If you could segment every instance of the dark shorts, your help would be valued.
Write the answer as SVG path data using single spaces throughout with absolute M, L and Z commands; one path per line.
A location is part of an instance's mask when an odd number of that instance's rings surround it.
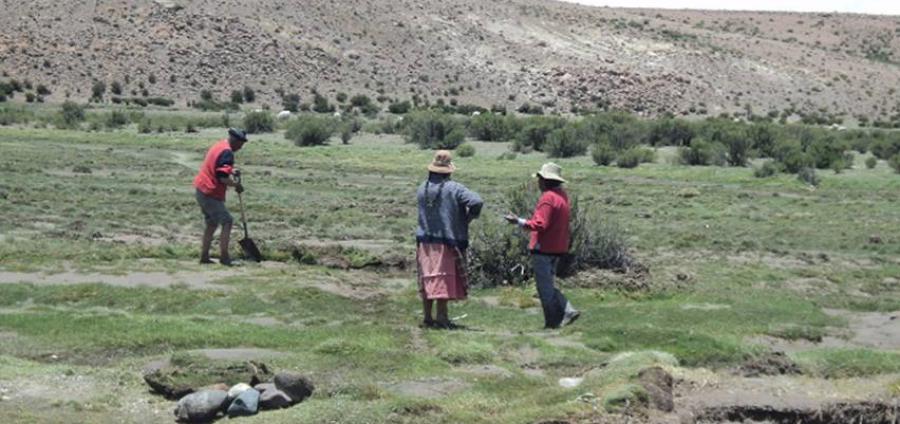
M 196 189 L 195 196 L 200 207 L 207 225 L 218 225 L 231 224 L 234 220 L 225 205 L 225 202 L 220 200 L 209 197 L 199 190 Z

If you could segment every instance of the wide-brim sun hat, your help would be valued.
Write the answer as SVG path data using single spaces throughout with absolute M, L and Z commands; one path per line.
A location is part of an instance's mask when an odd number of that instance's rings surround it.
M 456 169 L 455 165 L 452 162 L 452 155 L 450 151 L 444 150 L 437 150 L 432 161 L 427 168 L 430 172 L 442 174 L 452 174 Z
M 553 162 L 549 162 L 542 165 L 541 169 L 532 176 L 535 177 L 540 177 L 546 180 L 551 180 L 558 181 L 564 183 L 567 181 L 561 177 L 561 167 Z
M 228 128 L 228 135 L 233 138 L 239 141 L 246 142 L 248 141 L 248 139 L 245 131 L 240 129 L 232 128 Z

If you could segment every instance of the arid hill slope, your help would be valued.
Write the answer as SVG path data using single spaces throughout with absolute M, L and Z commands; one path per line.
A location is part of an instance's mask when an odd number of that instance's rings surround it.
M 207 88 L 223 99 L 233 90 L 250 85 L 257 93 L 257 103 L 280 106 L 279 88 L 310 102 L 313 88 L 333 99 L 337 92 L 403 100 L 417 96 L 423 100 L 517 107 L 526 102 L 544 105 L 545 110 L 569 111 L 570 107 L 603 104 L 649 114 L 661 113 L 715 115 L 726 112 L 765 114 L 792 108 L 799 111 L 887 118 L 900 112 L 896 90 L 900 85 L 900 17 L 830 14 L 682 11 L 598 8 L 544 0 L 294 1 L 185 1 L 97 0 L 72 2 L 0 0 L 0 70 L 8 77 L 44 84 L 54 93 L 47 100 L 88 99 L 93 80 L 122 83 L 125 95 L 166 96 L 186 105 Z

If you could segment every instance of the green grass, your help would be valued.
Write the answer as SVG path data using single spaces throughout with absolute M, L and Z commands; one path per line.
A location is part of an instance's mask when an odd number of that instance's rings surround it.
M 138 135 L 133 126 L 114 131 L 86 132 L 0 126 L 0 267 L 0 273 L 25 272 L 29 282 L 0 283 L 0 383 L 85 373 L 120 381 L 129 397 L 147 399 L 139 369 L 153 358 L 206 348 L 257 347 L 283 352 L 269 365 L 307 373 L 318 386 L 315 396 L 299 407 L 248 418 L 246 422 L 437 422 L 506 423 L 596 416 L 595 407 L 614 409 L 641 396 L 632 384 L 635 374 L 646 366 L 729 368 L 768 349 L 753 340 L 761 335 L 810 342 L 847 331 L 847 320 L 826 315 L 822 308 L 890 312 L 900 309 L 900 292 L 893 278 L 900 274 L 897 197 L 900 181 L 885 167 L 821 174 L 822 184 L 813 192 L 792 176 L 755 179 L 750 168 L 682 167 L 660 161 L 633 169 L 594 166 L 589 156 L 560 160 L 572 194 L 620 224 L 636 258 L 649 267 L 645 292 L 624 292 L 598 288 L 623 275 L 593 274 L 562 282 L 564 292 L 584 314 L 575 325 L 557 332 L 540 331 L 543 321 L 532 286 L 471 290 L 472 300 L 452 304 L 450 314 L 470 330 L 447 332 L 418 330 L 421 304 L 416 295 L 414 270 L 363 269 L 346 271 L 297 262 L 291 252 L 300 243 L 314 256 L 338 254 L 358 268 L 387 256 L 413 258 L 414 193 L 432 153 L 403 143 L 399 136 L 356 135 L 351 143 L 298 149 L 277 133 L 258 135 L 236 157 L 245 174 L 245 200 L 252 236 L 277 266 L 249 265 L 220 277 L 195 263 L 202 223 L 190 184 L 207 146 L 224 135 L 221 130 Z M 472 142 L 479 154 L 458 159 L 455 178 L 481 194 L 488 201 L 482 220 L 500 220 L 504 193 L 526 180 L 547 158 L 536 152 L 497 162 L 506 144 Z M 800 351 L 792 356 L 811 376 L 833 378 L 900 372 L 897 352 L 850 348 Z M 61 404 L 45 411 L 0 402 L 0 419 L 54 423 L 67 414 L 93 422 L 120 422 L 128 418 L 115 406 L 92 400 Z M 37 272 L 126 275 L 134 271 L 180 273 L 210 281 L 203 286 L 118 287 L 87 279 L 76 284 L 50 285 Z M 449 381 L 463 388 L 432 399 L 399 395 L 391 385 L 413 381 Z M 558 377 L 587 377 L 577 390 L 558 387 Z M 186 117 L 159 111 L 154 116 L 180 124 Z M 472 371 L 488 365 L 506 372 L 482 374 Z M 151 397 L 157 409 L 169 411 L 172 405 Z M 221 114 L 197 114 L 194 119 L 213 119 Z M 74 172 L 77 165 L 89 168 L 91 173 Z M 234 199 L 228 204 L 237 218 Z M 883 243 L 868 242 L 876 234 Z

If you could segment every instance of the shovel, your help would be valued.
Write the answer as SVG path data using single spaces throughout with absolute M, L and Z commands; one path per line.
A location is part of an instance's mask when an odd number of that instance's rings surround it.
M 244 231 L 244 238 L 238 242 L 245 256 L 246 257 L 256 262 L 261 262 L 263 259 L 262 255 L 255 243 L 249 236 L 244 210 L 241 193 L 238 193 L 242 226 Z M 240 182 L 240 177 L 238 177 L 238 182 Z

